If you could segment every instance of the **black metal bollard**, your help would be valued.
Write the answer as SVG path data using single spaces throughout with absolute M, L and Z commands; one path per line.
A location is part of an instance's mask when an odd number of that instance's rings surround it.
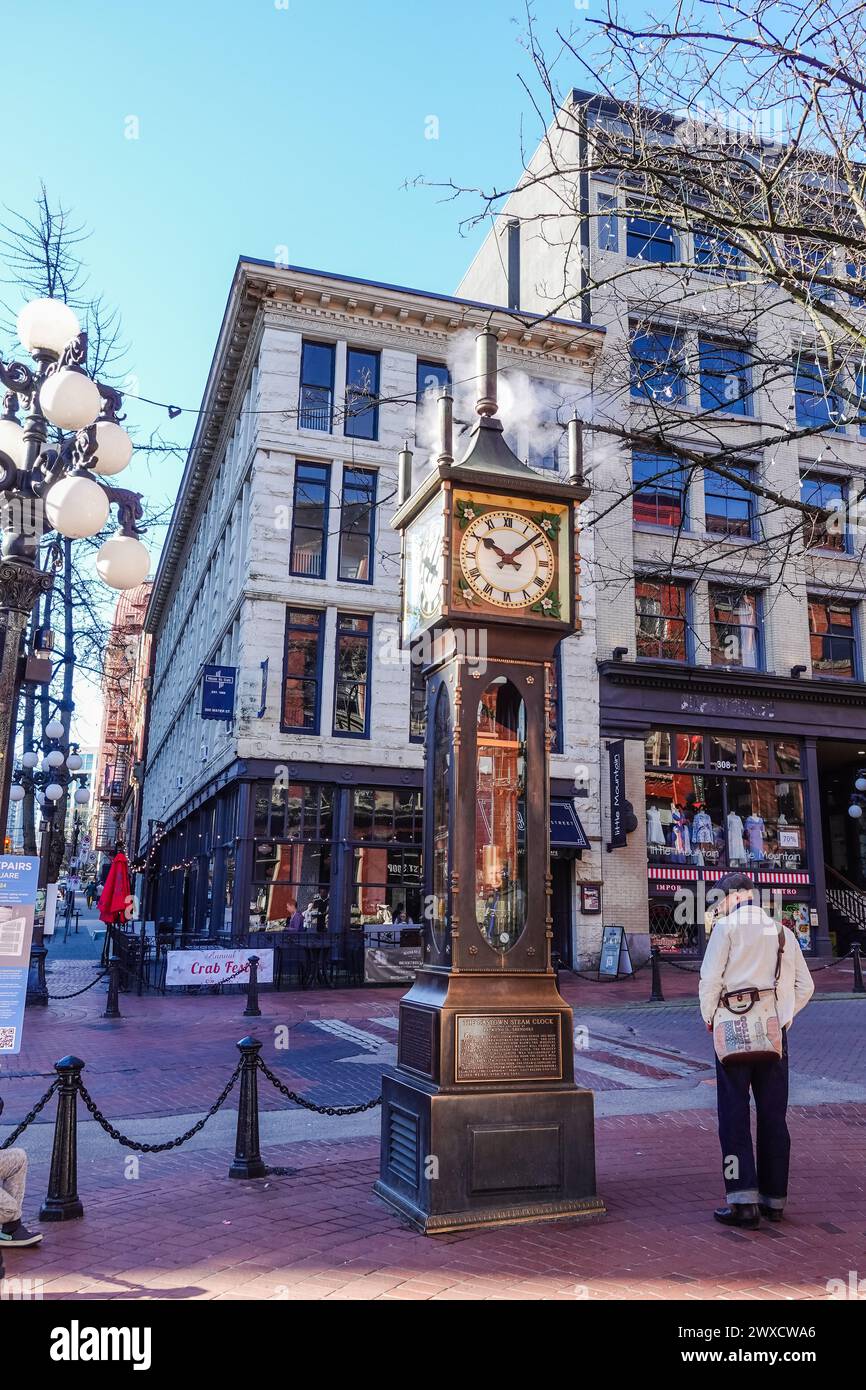
M 229 1170 L 229 1178 L 252 1179 L 266 1176 L 267 1168 L 260 1153 L 259 1142 L 258 1096 L 257 1085 L 258 1055 L 262 1045 L 260 1041 L 249 1036 L 240 1040 L 237 1045 L 241 1053 L 242 1063 L 236 1139 L 235 1155 Z
M 83 1217 L 84 1210 L 77 1191 L 77 1097 L 80 1081 L 80 1075 L 85 1063 L 77 1057 L 68 1056 L 55 1063 L 55 1069 L 60 1078 L 52 1155 L 47 1197 L 40 1208 L 39 1219 L 43 1222 L 60 1222 Z
M 652 976 L 652 980 L 650 1002 L 665 1002 L 662 986 L 660 966 L 661 952 L 658 946 L 651 946 Z
M 852 948 L 852 953 L 854 968 L 854 977 L 853 992 L 860 993 L 866 993 L 866 986 L 864 986 L 860 955 L 861 949 L 859 943 L 855 942 Z
M 105 1011 L 102 1016 L 108 1019 L 118 1019 L 122 1017 L 119 1007 L 119 980 L 121 964 L 118 958 L 113 955 L 109 963 L 109 980 L 108 993 Z
M 261 1017 L 261 1011 L 258 1001 L 258 984 L 257 973 L 259 957 L 253 955 L 248 958 L 249 972 L 246 1005 L 243 1017 Z

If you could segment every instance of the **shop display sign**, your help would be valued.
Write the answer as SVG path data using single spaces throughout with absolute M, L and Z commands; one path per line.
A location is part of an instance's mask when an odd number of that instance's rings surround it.
M 0 1054 L 12 1055 L 20 1052 L 25 1009 L 25 1003 L 36 898 L 39 864 L 38 856 L 0 856 Z

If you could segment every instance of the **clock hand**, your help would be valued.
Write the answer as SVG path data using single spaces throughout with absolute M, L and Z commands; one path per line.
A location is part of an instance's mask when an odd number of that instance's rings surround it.
M 487 549 L 491 549 L 497 553 L 504 560 L 508 560 L 510 557 L 494 542 L 488 537 L 481 537 L 482 543 Z
M 508 555 L 503 554 L 503 558 L 499 562 L 498 568 L 502 568 L 507 561 L 512 564 L 515 568 L 520 568 L 515 563 L 515 559 L 534 542 L 537 538 L 534 536 L 524 542 Z

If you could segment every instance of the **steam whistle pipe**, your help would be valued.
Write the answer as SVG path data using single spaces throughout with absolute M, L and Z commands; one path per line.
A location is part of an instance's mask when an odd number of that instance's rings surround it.
M 413 453 L 409 446 L 407 439 L 398 457 L 398 504 L 402 505 L 410 495 L 412 488 L 412 475 Z
M 476 338 L 476 371 L 479 394 L 476 405 L 477 415 L 491 417 L 497 414 L 497 376 L 498 342 L 494 333 L 485 328 Z
M 439 394 L 438 403 L 438 417 L 440 445 L 438 459 L 440 463 L 453 463 L 453 400 L 449 387 L 444 387 Z

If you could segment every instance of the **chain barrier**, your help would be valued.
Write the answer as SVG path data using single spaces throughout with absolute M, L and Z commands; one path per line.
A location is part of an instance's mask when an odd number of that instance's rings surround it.
M 102 971 L 97 975 L 86 985 L 80 989 L 69 994 L 57 995 L 49 993 L 47 996 L 49 1000 L 58 1001 L 71 999 L 79 996 L 91 988 L 108 975 L 109 971 L 107 969 Z
M 257 1057 L 257 1065 L 264 1075 L 276 1089 L 292 1102 L 307 1110 L 326 1116 L 338 1116 L 358 1114 L 375 1108 L 382 1103 L 382 1095 L 361 1104 L 346 1107 L 320 1106 L 290 1090 L 267 1066 L 261 1059 Z
M 102 1113 L 93 1100 L 83 1082 L 79 1080 L 78 1091 L 85 1106 L 93 1118 L 110 1137 L 127 1149 L 143 1153 L 157 1153 L 169 1151 L 179 1147 L 203 1129 L 204 1125 L 214 1116 L 224 1103 L 239 1078 L 243 1062 L 239 1062 L 231 1077 L 218 1098 L 209 1110 L 196 1124 L 183 1134 L 169 1141 L 157 1144 L 140 1143 L 132 1140 L 120 1133 Z
M 40 1100 L 36 1103 L 16 1128 L 0 1145 L 0 1150 L 10 1148 L 35 1119 L 55 1093 L 60 1084 L 59 1078 L 55 1078 Z

